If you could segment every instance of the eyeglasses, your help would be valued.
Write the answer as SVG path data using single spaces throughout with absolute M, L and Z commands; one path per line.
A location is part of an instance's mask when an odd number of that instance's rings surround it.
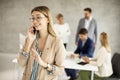
M 43 19 L 43 18 L 47 18 L 45 17 L 35 17 L 37 18 L 33 17 L 28 19 L 32 20 L 30 21 L 35 21 L 33 20 L 39 21 Z

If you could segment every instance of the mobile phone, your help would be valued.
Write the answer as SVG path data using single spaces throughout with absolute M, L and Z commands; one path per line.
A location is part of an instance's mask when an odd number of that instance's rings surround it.
M 80 62 L 76 64 L 84 65 L 89 63 L 84 62 Z
M 37 30 L 35 29 L 37 28 L 33 27 L 33 33 L 35 34 Z

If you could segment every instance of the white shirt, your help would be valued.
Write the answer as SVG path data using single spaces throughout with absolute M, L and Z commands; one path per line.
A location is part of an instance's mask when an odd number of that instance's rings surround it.
M 94 60 L 96 61 L 90 61 L 90 64 L 97 66 L 98 66 L 98 71 L 94 73 L 100 77 L 110 77 L 108 76 L 112 75 L 113 71 L 112 69 L 111 58 L 111 53 L 108 52 L 105 47 L 101 47 L 98 52 Z
M 58 36 L 62 39 L 63 43 L 68 43 L 69 35 L 71 34 L 70 30 L 69 25 L 68 23 L 64 23 L 63 25 L 59 24 L 54 24 L 54 26 L 56 34 L 58 34 Z
M 82 46 L 83 48 L 87 40 L 83 41 L 82 42 Z
M 92 17 L 88 18 L 90 19 L 85 19 L 85 27 L 88 31 L 90 24 L 91 19 L 92 21 Z

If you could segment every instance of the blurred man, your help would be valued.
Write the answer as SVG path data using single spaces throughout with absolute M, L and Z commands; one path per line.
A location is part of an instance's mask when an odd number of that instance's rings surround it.
M 78 38 L 78 33 L 81 28 L 86 28 L 88 31 L 88 37 L 92 39 L 94 43 L 94 46 L 96 46 L 97 40 L 97 36 L 98 34 L 97 29 L 97 25 L 96 21 L 91 15 L 92 11 L 91 8 L 85 8 L 84 11 L 84 18 L 80 19 L 79 24 L 77 30 L 75 42 L 76 46 L 78 44 L 79 36 Z

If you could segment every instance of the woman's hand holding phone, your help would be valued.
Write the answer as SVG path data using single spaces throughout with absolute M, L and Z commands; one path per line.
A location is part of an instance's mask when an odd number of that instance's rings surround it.
M 30 42 L 30 43 L 34 43 L 33 42 L 36 38 L 36 34 L 37 32 L 34 26 L 33 26 L 29 28 L 28 31 L 28 38 Z
M 34 29 L 32 25 L 28 30 L 27 34 L 28 32 L 28 37 L 27 37 L 25 45 L 24 50 L 25 51 L 29 53 L 29 52 L 31 48 L 31 46 L 36 38 L 36 33 L 38 32 L 35 31 L 35 27 Z

